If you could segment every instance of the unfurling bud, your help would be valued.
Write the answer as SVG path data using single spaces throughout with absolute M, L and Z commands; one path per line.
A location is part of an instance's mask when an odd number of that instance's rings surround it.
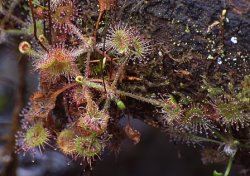
M 22 41 L 19 45 L 19 47 L 18 47 L 20 52 L 23 54 L 27 54 L 30 53 L 31 49 L 31 45 L 26 41 Z

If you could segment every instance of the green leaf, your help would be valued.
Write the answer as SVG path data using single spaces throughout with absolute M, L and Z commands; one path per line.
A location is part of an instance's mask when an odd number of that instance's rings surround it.
M 223 173 L 217 172 L 215 169 L 213 172 L 213 176 L 223 176 Z
M 117 107 L 121 110 L 127 109 L 126 108 L 126 107 L 124 103 L 120 100 L 118 100 L 117 102 L 116 100 Z

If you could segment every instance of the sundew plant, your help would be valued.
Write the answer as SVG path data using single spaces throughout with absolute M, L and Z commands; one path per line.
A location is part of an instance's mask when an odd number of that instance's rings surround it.
M 205 49 L 207 54 L 192 56 L 194 50 L 185 51 L 181 56 L 175 53 L 171 53 L 162 41 L 156 39 L 150 34 L 152 30 L 149 23 L 137 24 L 137 19 L 125 18 L 141 10 L 150 2 L 138 1 L 137 6 L 132 6 L 133 11 L 129 14 L 122 16 L 122 10 L 126 9 L 119 0 L 100 0 L 96 1 L 72 0 L 14 0 L 10 1 L 1 1 L 0 10 L 2 19 L 0 25 L 0 42 L 4 42 L 11 36 L 18 36 L 18 50 L 33 67 L 30 71 L 38 74 L 39 84 L 36 91 L 29 97 L 29 103 L 20 114 L 20 128 L 16 133 L 16 153 L 31 155 L 35 161 L 37 152 L 42 153 L 49 147 L 57 149 L 71 160 L 75 160 L 86 167 L 87 164 L 91 168 L 94 162 L 101 159 L 104 150 L 118 152 L 123 139 L 129 138 L 135 145 L 140 142 L 141 133 L 129 122 L 123 127 L 119 122 L 122 118 L 136 118 L 160 130 L 174 141 L 190 144 L 202 148 L 201 156 L 204 163 L 213 163 L 224 157 L 225 171 L 215 171 L 210 175 L 219 176 L 228 176 L 233 162 L 237 159 L 239 153 L 249 152 L 250 144 L 249 128 L 250 112 L 250 72 L 249 51 L 237 51 L 235 56 L 225 42 L 217 42 L 217 37 L 221 41 L 225 40 L 228 8 L 222 9 L 214 21 L 207 27 L 207 31 L 197 32 L 208 43 Z M 183 28 L 177 28 L 175 35 L 188 35 L 197 29 L 187 23 Z M 184 41 L 173 41 L 167 37 L 162 39 L 172 43 L 171 47 L 176 48 L 189 44 Z M 237 36 L 230 36 L 230 45 L 238 44 Z M 178 25 L 178 21 L 171 19 L 169 23 Z

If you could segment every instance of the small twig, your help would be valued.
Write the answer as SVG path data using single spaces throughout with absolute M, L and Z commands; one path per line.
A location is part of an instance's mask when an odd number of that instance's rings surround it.
M 49 24 L 49 43 L 50 45 L 53 44 L 52 33 L 52 25 L 51 10 L 51 4 L 50 0 L 48 0 L 48 10 Z
M 225 32 L 224 28 L 225 24 L 225 20 L 227 12 L 227 9 L 223 9 L 221 14 L 220 21 L 220 36 L 221 34 L 220 46 L 218 47 L 219 49 L 219 54 L 222 56 L 220 57 L 225 57 L 223 56 L 224 54 L 224 48 Z
M 34 10 L 32 0 L 29 0 L 29 4 L 31 11 L 32 18 L 34 26 L 34 36 L 37 41 L 44 50 L 48 52 L 48 50 L 42 43 L 38 38 L 37 33 L 36 20 L 35 21 Z
M 97 48 L 95 48 L 95 51 L 100 54 L 107 58 L 107 60 L 111 61 L 112 60 L 114 59 L 110 56 L 105 52 L 104 52 Z
M 100 21 L 104 13 L 104 11 L 100 11 L 99 14 L 96 24 L 94 34 L 93 33 L 94 41 L 94 45 L 96 43 L 97 33 L 99 26 Z

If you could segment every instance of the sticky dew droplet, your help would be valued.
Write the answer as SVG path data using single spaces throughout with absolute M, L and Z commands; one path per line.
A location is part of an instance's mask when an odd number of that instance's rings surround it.
M 217 60 L 217 64 L 221 65 L 222 63 L 222 59 L 219 57 Z

